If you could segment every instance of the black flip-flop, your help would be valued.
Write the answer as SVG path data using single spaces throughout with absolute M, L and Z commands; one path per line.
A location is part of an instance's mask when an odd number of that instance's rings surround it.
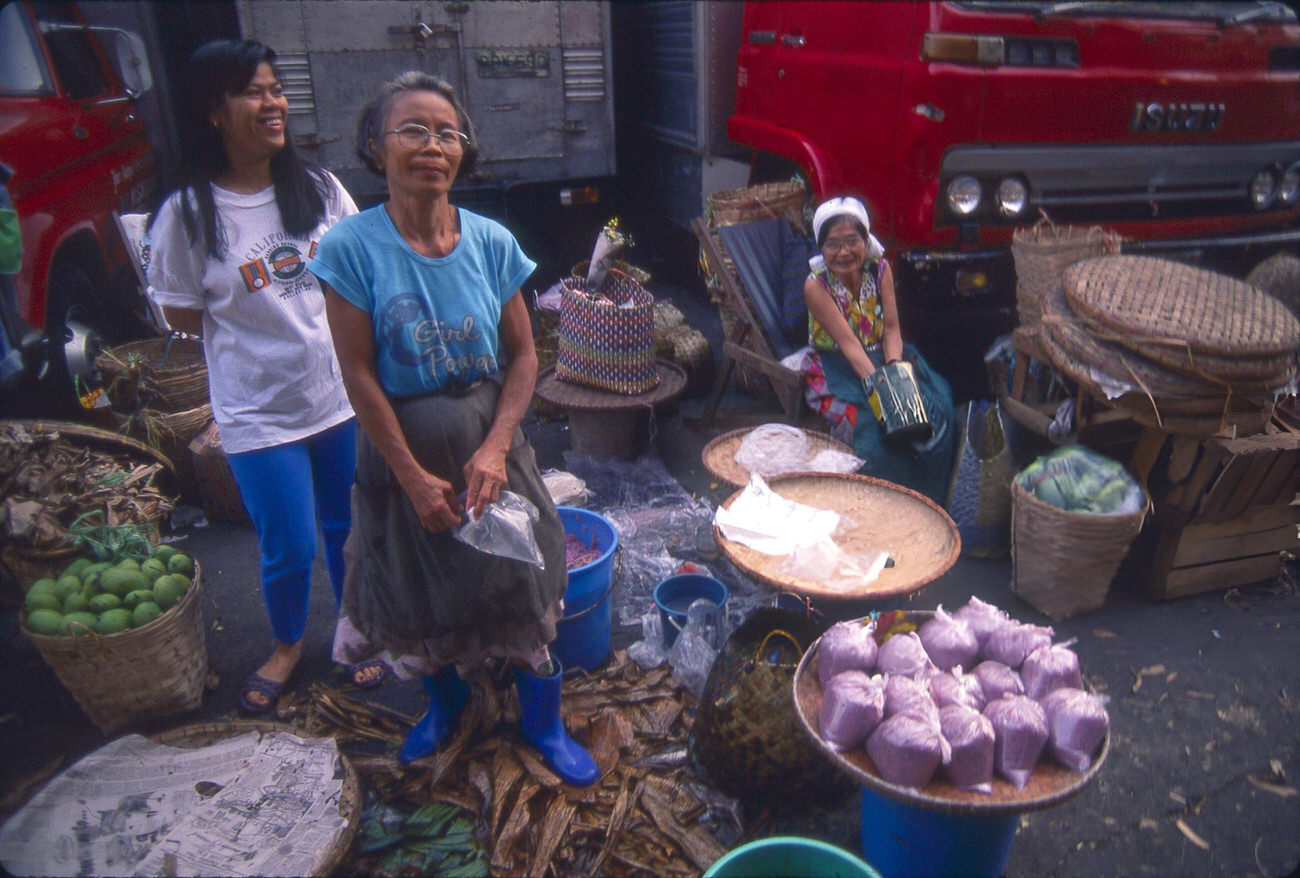
M 377 687 L 384 682 L 388 674 L 388 668 L 383 662 L 377 659 L 372 659 L 348 666 L 347 671 L 351 682 L 355 688 L 365 690 Z M 358 682 L 358 674 L 373 667 L 380 668 L 380 673 L 369 681 L 363 682 Z
M 254 672 L 242 684 L 239 703 L 242 710 L 251 714 L 259 714 L 267 712 L 275 706 L 286 684 L 267 679 L 258 673 Z M 258 705 L 250 702 L 247 695 L 255 692 L 262 695 L 267 699 L 265 704 Z

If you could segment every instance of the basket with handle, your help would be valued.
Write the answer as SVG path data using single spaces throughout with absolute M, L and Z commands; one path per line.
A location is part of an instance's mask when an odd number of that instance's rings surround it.
M 1096 226 L 1090 227 L 1058 226 L 1045 219 L 1032 226 L 1018 229 L 1013 233 L 1012 252 L 1016 275 L 1016 302 L 1021 327 L 1035 329 L 1042 320 L 1042 297 L 1060 284 L 1066 268 L 1080 260 L 1096 256 L 1119 253 L 1122 240 L 1117 233 Z
M 793 701 L 793 681 L 805 646 L 822 633 L 824 626 L 803 612 L 762 607 L 750 613 L 724 644 L 706 680 L 690 742 L 691 755 L 720 789 L 733 795 L 771 801 L 812 800 L 827 802 L 852 790 L 852 785 L 801 732 Z
M 209 401 L 208 372 L 202 344 L 192 338 L 147 338 L 104 350 L 95 361 L 102 374 L 110 397 L 117 409 L 128 409 L 143 404 L 164 412 L 178 412 L 200 407 Z
M 201 615 L 201 568 L 196 560 L 192 584 L 173 607 L 148 624 L 115 634 L 101 635 L 89 632 L 74 636 L 45 636 L 24 632 L 91 721 L 106 735 L 111 735 L 142 719 L 167 716 L 200 707 L 208 668 L 208 657 Z
M 643 394 L 659 385 L 659 374 L 655 363 L 654 300 L 650 293 L 632 277 L 611 268 L 600 291 L 589 290 L 584 279 L 564 278 L 555 375 L 562 381 L 626 395 Z

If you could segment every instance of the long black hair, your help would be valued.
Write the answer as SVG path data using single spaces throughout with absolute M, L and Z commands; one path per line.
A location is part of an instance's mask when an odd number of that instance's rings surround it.
M 207 254 L 219 260 L 225 253 L 225 237 L 219 222 L 210 185 L 229 167 L 229 158 L 219 131 L 210 123 L 210 116 L 223 107 L 226 96 L 239 93 L 250 84 L 260 64 L 267 63 L 275 70 L 275 52 L 264 44 L 249 40 L 216 40 L 204 44 L 194 51 L 188 63 L 177 108 L 183 146 L 179 206 L 182 220 L 192 243 L 202 243 Z M 326 212 L 324 192 L 327 185 L 324 172 L 298 157 L 286 127 L 284 146 L 271 158 L 270 166 L 276 201 L 284 229 L 293 236 L 306 235 L 320 223 Z M 158 214 L 154 210 L 149 225 Z

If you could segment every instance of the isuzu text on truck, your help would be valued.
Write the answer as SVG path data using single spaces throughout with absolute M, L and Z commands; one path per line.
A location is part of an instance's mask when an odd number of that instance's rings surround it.
M 864 196 L 899 277 L 905 330 L 965 396 L 981 393 L 985 384 L 979 358 L 992 337 L 1014 326 L 1014 277 L 1009 248 L 1013 231 L 1047 216 L 1056 224 L 1103 225 L 1123 234 L 1126 252 L 1146 252 L 1194 261 L 1239 275 L 1278 250 L 1295 250 L 1300 192 L 1300 28 L 1292 11 L 1280 3 L 1200 2 L 1005 2 L 1000 0 L 957 0 L 926 3 L 753 2 L 745 5 L 736 72 L 736 101 L 726 129 L 731 140 L 757 151 L 758 163 L 774 176 L 800 169 L 817 197 L 847 192 Z
M 0 2 L 0 160 L 14 169 L 9 188 L 20 222 L 24 258 L 16 282 L 19 314 L 46 334 L 51 386 L 63 402 L 74 403 L 73 378 L 89 374 L 102 336 L 109 341 L 120 340 L 143 327 L 135 321 L 143 302 L 111 213 L 146 210 L 156 187 L 155 152 L 133 102 L 152 82 L 140 37 L 116 28 L 90 28 L 72 2 Z

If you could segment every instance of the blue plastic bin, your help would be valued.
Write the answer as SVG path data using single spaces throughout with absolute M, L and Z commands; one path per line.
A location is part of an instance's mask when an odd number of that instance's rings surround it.
M 614 578 L 614 560 L 618 545 L 618 532 L 609 520 L 597 513 L 576 507 L 558 506 L 557 510 L 566 534 L 571 534 L 602 553 L 596 560 L 568 571 L 565 598 L 565 615 L 557 624 L 557 637 L 550 647 L 552 653 L 566 670 L 578 668 L 591 671 L 603 664 L 611 650 L 611 594 Z

